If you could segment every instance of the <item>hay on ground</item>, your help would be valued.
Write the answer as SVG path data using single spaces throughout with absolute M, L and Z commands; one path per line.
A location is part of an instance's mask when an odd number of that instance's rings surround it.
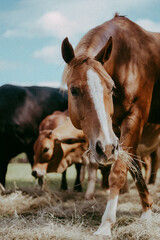
M 0 197 L 0 239 L 7 240 L 48 240 L 52 239 L 59 240 L 80 240 L 88 239 L 86 240 L 99 239 L 91 234 L 96 231 L 100 223 L 102 215 L 106 206 L 108 194 L 103 190 L 99 190 L 95 192 L 95 199 L 88 201 L 84 201 L 84 193 L 76 193 L 70 190 L 63 192 L 55 192 L 54 194 L 48 190 L 45 192 L 42 191 L 34 192 L 17 190 L 8 194 L 3 193 Z M 142 210 L 138 193 L 134 186 L 131 187 L 130 192 L 120 196 L 117 212 L 117 220 L 112 229 L 113 240 L 156 240 L 160 239 L 160 184 L 149 187 L 154 200 L 153 210 L 153 214 L 152 218 L 145 221 L 140 220 L 140 217 Z

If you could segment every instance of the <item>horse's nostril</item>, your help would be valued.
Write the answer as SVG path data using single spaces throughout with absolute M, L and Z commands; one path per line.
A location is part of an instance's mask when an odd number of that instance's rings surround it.
M 116 148 L 114 144 L 112 146 L 112 153 L 113 155 L 115 151 L 115 147 Z
M 102 146 L 101 142 L 99 141 L 97 141 L 96 146 L 96 151 L 98 155 L 104 155 L 104 153 L 102 149 L 103 149 Z
M 119 149 L 119 141 L 118 139 L 115 147 L 115 148 L 118 152 Z
M 50 149 L 46 147 L 45 147 L 43 151 L 45 153 Z
M 36 178 L 37 178 L 37 172 L 36 171 L 32 171 L 32 176 Z

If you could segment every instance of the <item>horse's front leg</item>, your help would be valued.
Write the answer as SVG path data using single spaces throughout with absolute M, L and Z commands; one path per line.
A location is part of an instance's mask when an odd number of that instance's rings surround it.
M 140 165 L 136 156 L 136 152 L 139 141 L 140 140 L 144 124 L 144 121 L 141 116 L 145 117 L 145 113 L 141 113 L 136 109 L 132 109 L 131 114 L 126 117 L 123 121 L 122 125 L 121 126 L 121 134 L 120 143 L 122 144 L 122 148 L 132 154 L 135 155 L 135 159 L 133 156 L 133 163 L 137 171 L 132 172 L 130 168 L 130 172 L 135 181 L 141 200 L 143 211 L 142 217 L 146 217 L 147 219 L 147 215 L 150 214 L 153 201 L 150 195 L 145 182 L 144 178 L 143 178 L 141 170 Z
M 99 164 L 95 163 L 90 162 L 88 166 L 88 180 L 87 189 L 85 195 L 85 199 L 88 200 L 92 199 L 94 194 L 95 186 L 97 177 L 97 173 L 98 165 Z
M 111 229 L 112 225 L 116 222 L 116 212 L 118 199 L 120 190 L 124 185 L 126 180 L 127 174 L 127 169 L 126 164 L 121 161 L 121 159 L 117 159 L 119 160 L 116 160 L 111 169 L 109 177 L 109 184 L 110 192 L 109 197 L 106 208 L 101 221 L 101 224 L 98 229 L 94 234 L 97 235 L 105 235 L 111 237 Z
M 111 236 L 111 226 L 115 223 L 116 219 L 116 211 L 119 193 L 120 189 L 124 186 L 126 180 L 127 174 L 127 166 L 122 160 L 118 158 L 113 165 L 110 173 L 109 180 L 110 193 L 108 202 L 104 214 L 102 218 L 101 225 L 95 233 L 97 235 L 104 235 Z M 128 151 L 133 154 L 136 154 L 136 150 L 142 131 L 143 127 L 143 123 L 139 115 L 129 115 L 123 122 L 121 126 L 121 132 L 120 143 L 123 149 Z M 136 161 L 136 159 L 133 159 L 134 165 L 137 169 L 137 173 L 135 174 L 131 172 L 136 180 L 136 185 L 138 189 L 141 200 L 144 213 L 142 215 L 143 218 L 147 218 L 148 214 L 150 214 L 153 201 L 149 193 L 141 172 L 139 165 Z

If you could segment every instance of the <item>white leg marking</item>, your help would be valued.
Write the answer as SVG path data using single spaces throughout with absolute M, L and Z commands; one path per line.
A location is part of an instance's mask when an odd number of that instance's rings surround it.
M 90 164 L 89 163 L 88 170 L 88 180 L 87 189 L 85 195 L 85 199 L 88 200 L 92 198 L 94 193 L 95 185 L 97 177 L 97 169 L 96 165 L 95 167 Z
M 152 217 L 152 210 L 150 209 L 147 211 L 143 212 L 141 216 L 141 220 L 150 220 Z
M 118 199 L 118 195 L 113 199 L 109 200 L 107 204 L 106 209 L 103 215 L 102 219 L 101 224 L 98 229 L 94 234 L 95 235 L 105 235 L 111 237 L 111 228 L 112 224 L 116 222 L 116 212 Z
M 105 109 L 104 101 L 103 88 L 101 84 L 101 81 L 97 73 L 95 72 L 91 69 L 90 68 L 87 72 L 87 80 L 89 88 L 91 99 L 92 97 L 93 101 L 98 117 L 99 120 L 104 134 L 107 142 L 109 144 L 111 144 L 111 139 L 109 134 L 109 130 L 108 121 Z

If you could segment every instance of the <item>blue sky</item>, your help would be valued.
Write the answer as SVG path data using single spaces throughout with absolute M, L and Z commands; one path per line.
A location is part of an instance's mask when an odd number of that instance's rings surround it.
M 112 18 L 115 12 L 125 15 L 133 21 L 139 24 L 146 29 L 152 31 L 160 32 L 160 0 L 0 0 L 0 86 L 7 83 L 19 85 L 27 85 L 56 86 L 60 85 L 63 70 L 65 65 L 61 56 L 61 42 L 68 35 L 70 42 L 73 44 L 74 48 L 82 36 L 90 29 Z

